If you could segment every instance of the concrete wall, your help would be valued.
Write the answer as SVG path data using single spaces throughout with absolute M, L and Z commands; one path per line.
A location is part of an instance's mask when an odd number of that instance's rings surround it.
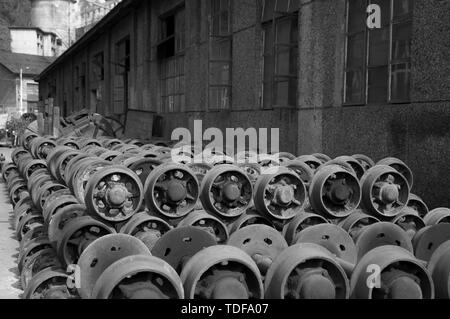
M 63 46 L 67 46 L 70 38 L 70 12 L 71 0 L 31 0 L 32 5 L 31 10 L 31 26 L 38 27 L 45 31 L 56 33 L 63 41 Z
M 415 173 L 415 184 L 412 191 L 423 197 L 431 207 L 442 206 L 450 206 L 450 197 L 447 192 L 450 175 L 447 164 L 450 159 L 450 153 L 446 146 L 450 144 L 450 58 L 447 45 L 450 39 L 450 21 L 448 17 L 450 6 L 448 2 L 416 0 L 413 21 L 412 68 L 411 103 L 361 106 L 342 106 L 343 89 L 345 10 L 344 1 L 315 1 L 302 8 L 300 21 L 303 28 L 300 53 L 301 57 L 300 105 L 299 120 L 299 153 L 323 152 L 333 157 L 346 154 L 364 153 L 377 161 L 388 156 L 395 156 L 405 161 Z
M 20 53 L 34 55 L 41 55 L 38 51 L 37 38 L 37 31 L 33 29 L 25 30 L 17 29 L 13 29 L 10 31 L 11 37 L 11 52 L 16 53 Z

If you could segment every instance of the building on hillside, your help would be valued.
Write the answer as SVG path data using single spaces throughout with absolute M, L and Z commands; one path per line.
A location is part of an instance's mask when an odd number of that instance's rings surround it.
M 28 112 L 33 112 L 37 109 L 39 98 L 39 87 L 38 83 L 34 81 L 35 77 L 55 60 L 51 58 L 42 56 L 13 53 L 6 51 L 0 51 L 0 113 L 7 113 L 11 114 L 18 113 L 22 114 Z
M 60 55 L 62 48 L 62 40 L 54 33 L 44 31 L 36 27 L 10 27 L 11 45 L 11 51 L 14 53 L 19 53 L 33 55 L 37 55 L 49 57 L 55 57 Z
M 450 57 L 447 44 L 450 40 L 450 3 L 442 1 L 416 0 L 383 0 L 371 1 L 381 6 L 381 28 L 370 30 L 366 25 L 368 1 L 364 0 L 251 0 L 247 1 L 229 0 L 124 0 L 90 30 L 38 77 L 42 97 L 53 97 L 65 114 L 87 107 L 122 121 L 133 135 L 152 136 L 152 120 L 156 114 L 162 118 L 162 135 L 168 139 L 173 129 L 179 127 L 191 128 L 195 119 L 202 119 L 204 127 L 280 128 L 280 149 L 298 154 L 321 152 L 334 156 L 358 153 L 364 153 L 377 160 L 387 156 L 396 156 L 407 162 L 416 174 L 414 192 L 421 196 L 431 205 L 450 205 L 447 186 L 450 175 L 447 165 L 450 159 Z
M 95 25 L 99 21 L 115 7 L 122 0 L 81 0 L 78 4 L 78 9 L 79 15 L 75 19 L 75 29 L 76 41 L 81 37 Z

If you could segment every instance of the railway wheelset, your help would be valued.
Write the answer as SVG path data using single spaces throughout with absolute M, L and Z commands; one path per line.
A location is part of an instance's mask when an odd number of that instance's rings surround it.
M 332 159 L 322 153 L 297 157 L 288 153 L 258 155 L 249 151 L 232 156 L 210 153 L 204 162 L 188 160 L 197 157 L 189 148 L 175 149 L 164 143 L 146 144 L 138 140 L 122 140 L 104 137 L 98 139 L 42 136 L 26 132 L 21 138 L 23 144 L 12 152 L 12 162 L 4 165 L 2 175 L 7 184 L 13 208 L 13 224 L 20 246 L 18 261 L 23 298 L 34 299 L 347 299 L 450 298 L 450 210 L 444 207 L 430 210 L 420 198 L 412 193 L 413 174 L 405 163 L 395 158 L 387 158 L 376 163 L 365 155 L 342 156 Z

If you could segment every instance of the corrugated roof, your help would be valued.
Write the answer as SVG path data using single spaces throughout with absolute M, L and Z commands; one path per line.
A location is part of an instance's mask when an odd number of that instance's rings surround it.
M 53 62 L 55 61 L 55 58 L 33 55 L 14 53 L 8 51 L 0 50 L 0 64 L 1 64 L 15 74 L 19 74 L 21 68 L 24 75 L 35 76 L 39 74 Z

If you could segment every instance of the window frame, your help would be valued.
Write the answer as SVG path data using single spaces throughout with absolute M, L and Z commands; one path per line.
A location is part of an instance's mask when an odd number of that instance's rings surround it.
M 411 81 L 409 83 L 408 93 L 409 97 L 405 99 L 392 99 L 392 83 L 393 65 L 409 64 L 409 79 L 411 80 L 411 56 L 400 61 L 394 60 L 392 56 L 393 46 L 393 33 L 394 25 L 409 22 L 411 30 L 412 32 L 413 24 L 414 0 L 411 0 L 412 7 L 408 14 L 398 17 L 394 16 L 394 0 L 389 0 L 389 20 L 388 18 L 389 38 L 388 43 L 389 49 L 387 63 L 387 74 L 388 78 L 386 79 L 387 85 L 387 97 L 386 101 L 380 102 L 369 102 L 369 88 L 370 50 L 370 39 L 371 31 L 366 24 L 363 31 L 364 37 L 364 61 L 363 72 L 364 86 L 362 90 L 364 95 L 363 100 L 359 102 L 357 101 L 347 102 L 347 74 L 350 69 L 348 67 L 348 51 L 349 39 L 348 38 L 360 32 L 349 33 L 349 21 L 350 1 L 356 1 L 354 0 L 346 0 L 345 17 L 346 15 L 345 32 L 344 68 L 343 77 L 344 75 L 343 88 L 343 106 L 367 106 L 385 104 L 411 104 Z M 365 0 L 367 6 L 373 3 L 372 0 Z M 365 22 L 368 16 L 366 12 L 364 19 Z
M 262 83 L 261 109 L 266 110 L 298 108 L 299 92 L 298 86 L 299 82 L 299 59 L 298 59 L 300 51 L 299 40 L 299 7 L 291 7 L 292 1 L 287 1 L 287 10 L 284 14 L 278 11 L 273 11 L 273 19 L 264 19 L 267 2 L 265 0 L 261 20 L 263 41 L 262 42 L 262 56 L 263 60 Z M 292 50 L 294 50 L 297 57 L 296 61 L 295 74 L 278 74 L 277 62 L 277 58 L 280 47 L 289 47 L 289 54 L 292 54 Z M 285 81 L 277 81 L 277 79 L 283 78 L 287 79 L 289 89 L 291 79 L 295 80 L 295 101 L 294 105 L 286 104 L 287 105 L 279 104 L 275 101 L 276 85 Z M 285 21 L 296 22 L 297 32 L 296 30 L 297 37 L 296 41 L 288 44 L 278 42 L 278 26 Z M 271 56 L 273 60 L 273 64 L 271 72 L 271 77 L 270 81 L 265 81 L 266 69 L 266 59 Z M 273 41 L 270 54 L 266 53 L 267 33 L 272 31 L 272 41 Z M 267 93 L 265 89 L 267 85 L 271 85 L 270 96 L 270 105 L 265 105 Z M 289 37 L 292 37 L 293 28 L 291 24 L 289 31 Z M 276 0 L 274 6 L 275 10 L 278 3 Z
M 233 6 L 233 0 L 227 0 L 228 4 L 226 10 L 220 7 L 218 11 L 213 11 L 213 5 L 215 0 L 209 0 L 209 14 L 208 18 L 209 22 L 209 41 L 208 64 L 208 104 L 207 109 L 212 112 L 229 111 L 232 109 L 232 92 L 233 84 L 232 86 L 233 66 L 233 37 L 232 28 Z M 228 66 L 228 83 L 217 84 L 213 82 L 212 66 L 215 64 L 223 64 Z M 229 42 L 229 46 L 228 59 L 217 58 L 213 58 L 212 54 L 214 45 L 219 45 L 223 42 Z M 228 21 L 227 22 L 228 28 L 226 33 L 222 35 L 222 22 L 221 17 L 224 12 L 227 12 Z M 213 107 L 212 98 L 212 90 L 219 90 L 221 96 L 220 101 L 216 107 L 216 100 Z M 219 34 L 214 34 L 214 25 L 215 19 L 219 19 Z M 223 90 L 228 90 L 225 98 L 227 102 L 225 106 L 223 106 Z M 219 6 L 221 6 L 221 1 L 219 1 Z
M 160 103 L 160 109 L 162 113 L 179 113 L 185 111 L 186 107 L 186 61 L 185 57 L 186 49 L 186 8 L 184 4 L 181 4 L 159 16 L 158 24 L 159 28 L 158 42 L 157 47 L 167 42 L 172 39 L 174 40 L 174 55 L 169 57 L 157 58 L 158 66 L 159 93 Z M 174 20 L 174 34 L 169 36 L 164 36 L 163 32 L 164 22 L 167 18 L 173 16 Z M 179 88 L 177 92 L 178 93 L 168 94 L 167 89 L 167 80 L 174 80 L 179 79 Z M 177 26 L 177 15 L 182 15 L 184 22 L 184 28 L 181 28 L 183 32 L 176 32 L 181 29 Z M 171 63 L 176 64 L 175 71 L 176 75 L 169 76 L 167 70 Z M 176 97 L 180 98 L 179 106 L 177 108 L 174 100 L 173 105 L 171 108 L 171 98 L 175 99 Z M 177 40 L 179 36 L 183 37 L 182 42 L 182 47 L 178 47 Z M 181 59 L 182 61 L 182 68 L 178 70 L 178 64 Z M 167 104 L 164 102 L 168 99 Z M 181 71 L 179 75 L 177 71 Z

